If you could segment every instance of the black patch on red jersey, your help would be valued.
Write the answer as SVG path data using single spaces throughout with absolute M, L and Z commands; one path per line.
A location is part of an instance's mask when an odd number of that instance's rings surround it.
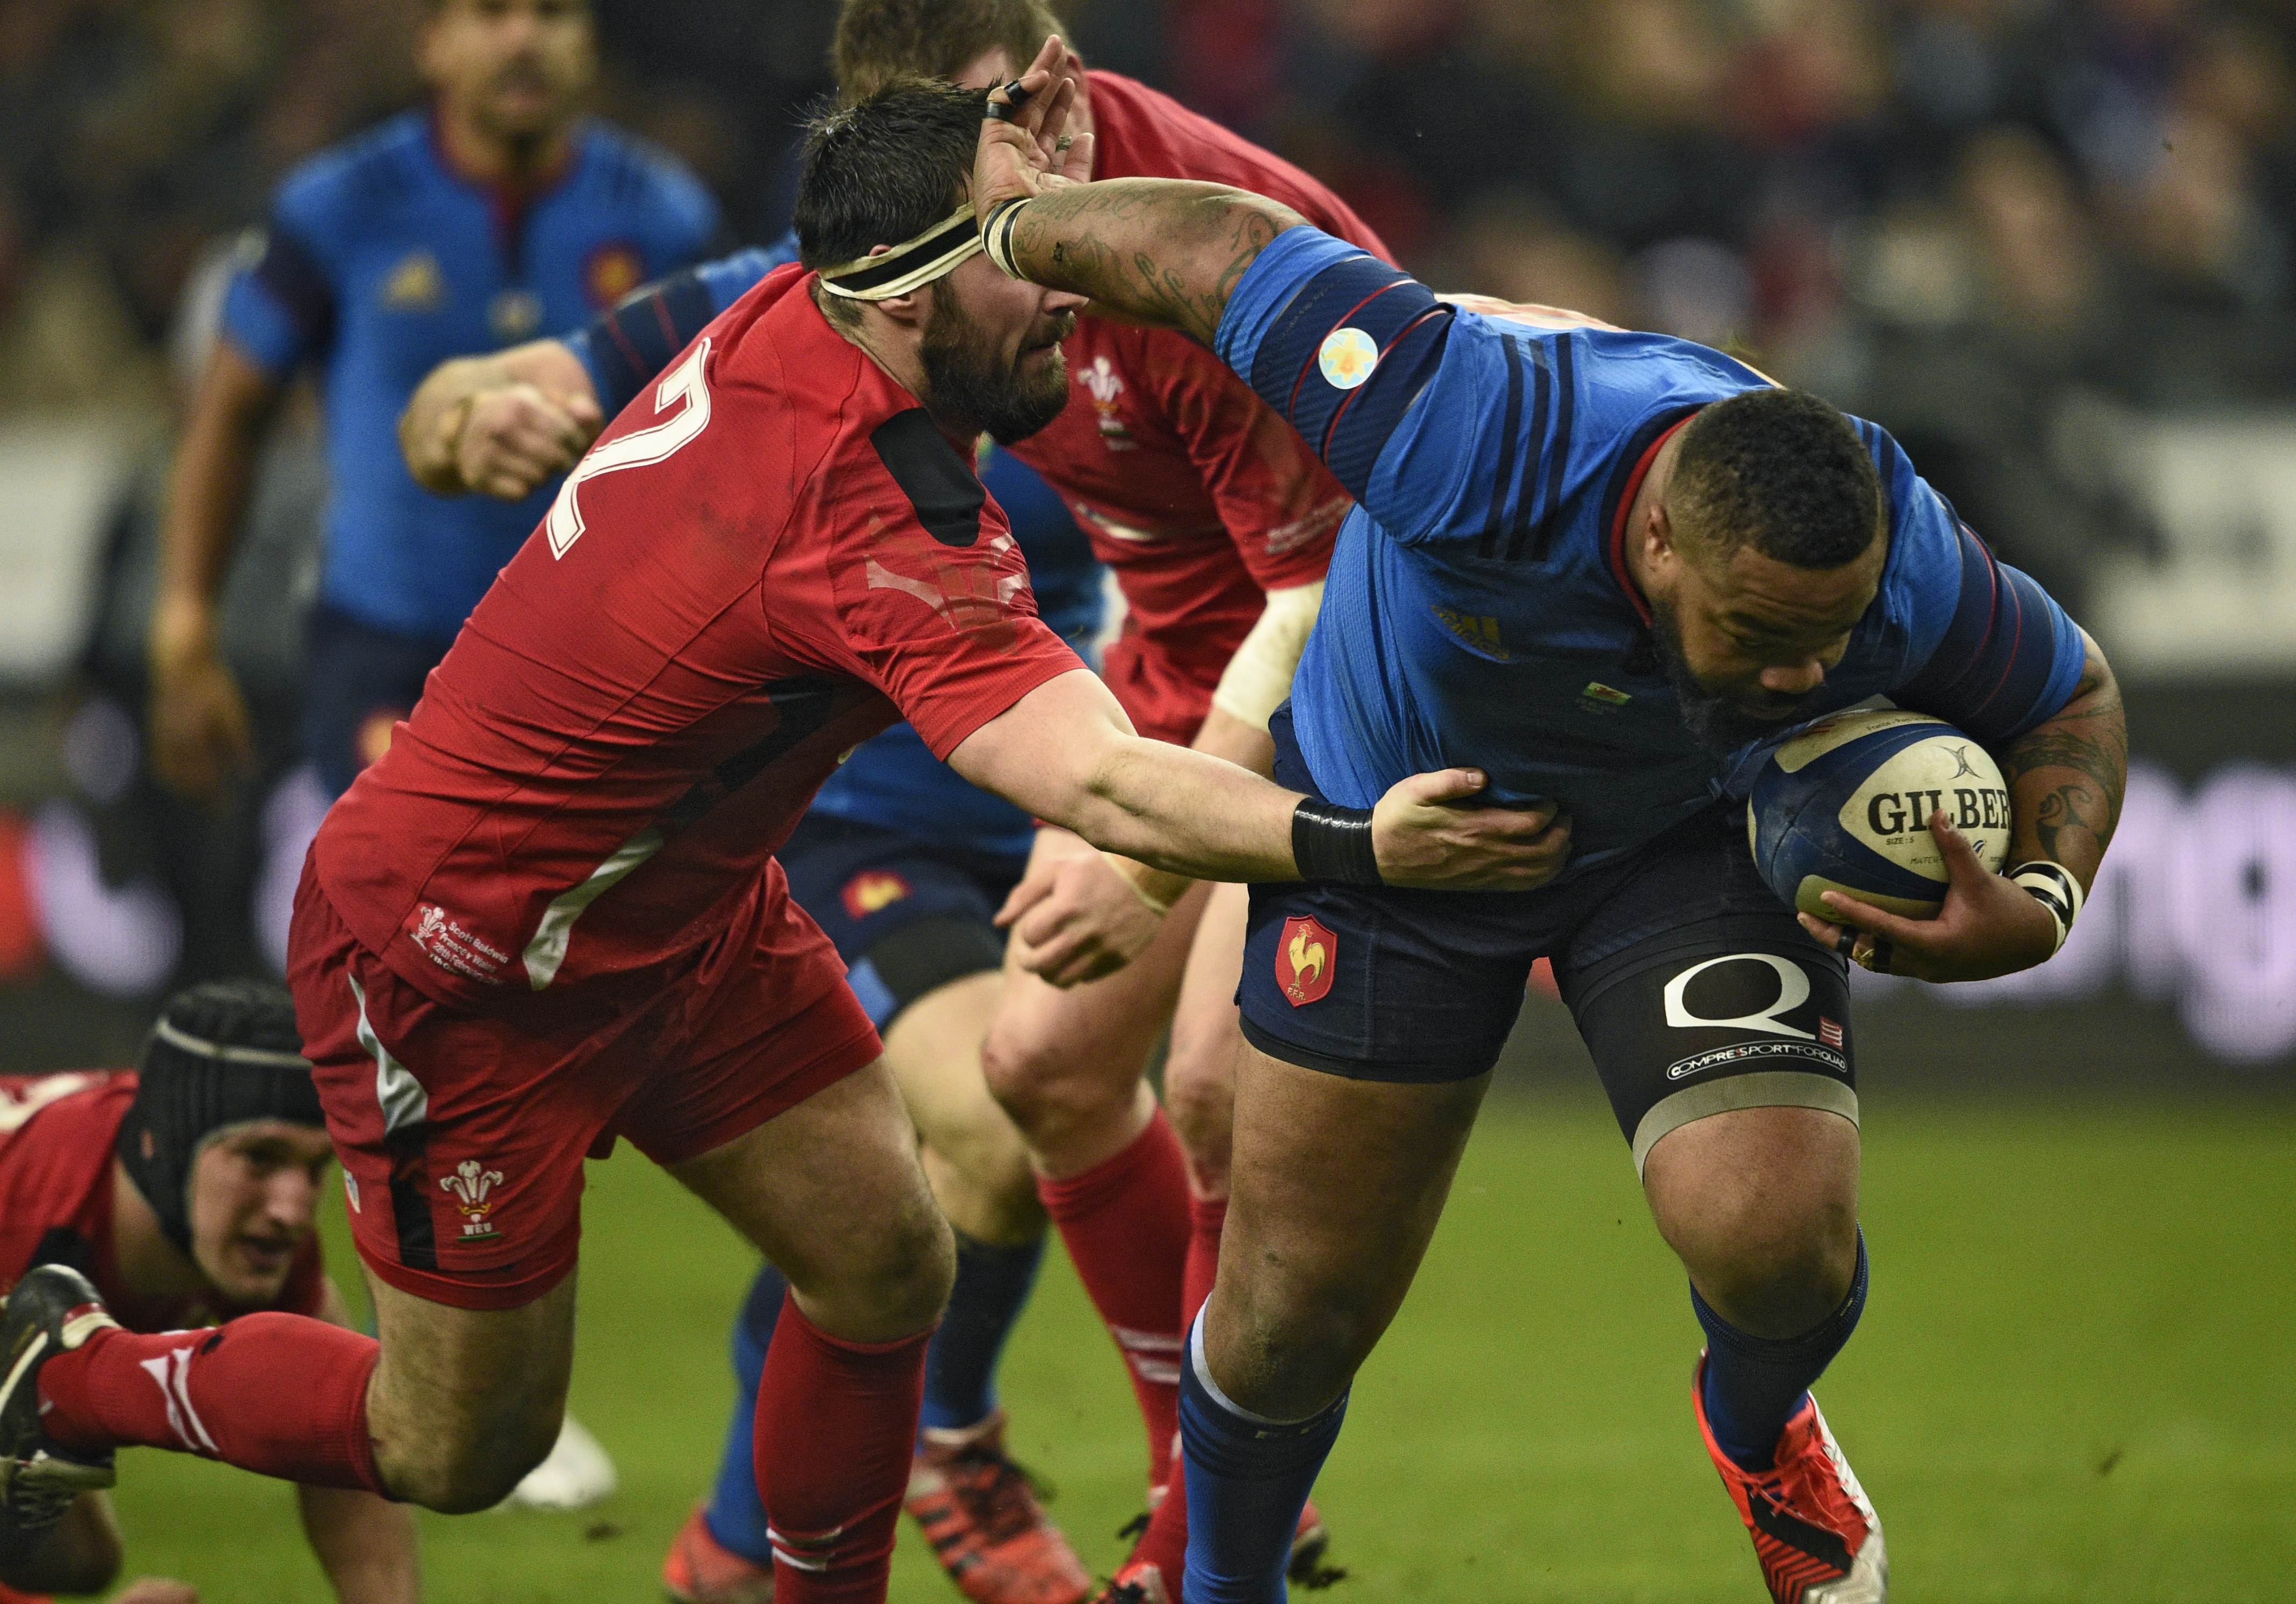
M 977 540 L 987 493 L 966 456 L 955 447 L 922 408 L 911 408 L 888 419 L 873 431 L 870 441 L 883 464 L 906 496 L 924 528 L 939 543 L 952 547 L 970 547 Z
M 93 1278 L 95 1265 L 92 1246 L 84 1235 L 67 1225 L 49 1228 L 39 1240 L 28 1264 L 18 1269 L 15 1280 L 37 1266 L 52 1264 L 68 1266 Z

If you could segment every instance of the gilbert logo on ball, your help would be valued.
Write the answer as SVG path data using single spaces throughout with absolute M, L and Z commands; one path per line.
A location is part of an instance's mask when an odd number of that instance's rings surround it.
M 1906 917 L 1931 918 L 1941 905 L 1949 878 L 1929 820 L 1939 812 L 1962 831 L 1988 871 L 1997 871 L 2006 855 L 2010 821 L 2009 792 L 1997 765 L 1976 741 L 1936 717 L 1892 708 L 1847 711 L 1820 721 L 1782 744 L 1765 765 L 1755 783 L 1747 813 L 1750 843 L 1756 865 L 1782 900 L 1824 919 L 1833 912 L 1819 899 L 1826 890 L 1839 891 Z
M 1327 336 L 1319 348 L 1318 360 L 1323 378 L 1335 389 L 1349 391 L 1362 385 L 1371 375 L 1379 360 L 1379 349 L 1367 332 L 1351 326 L 1342 326 Z

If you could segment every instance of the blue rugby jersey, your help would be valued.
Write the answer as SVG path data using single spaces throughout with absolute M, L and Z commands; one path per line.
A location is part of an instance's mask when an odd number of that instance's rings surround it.
M 1636 847 L 1750 780 L 1759 745 L 1726 761 L 1693 741 L 1660 667 L 1619 541 L 1620 510 L 1662 436 L 1704 404 L 1767 384 L 1761 374 L 1719 353 L 1673 337 L 1620 331 L 1546 308 L 1450 303 L 1359 249 L 1308 227 L 1280 234 L 1239 282 L 1216 336 L 1218 354 L 1313 445 L 1359 503 L 1341 532 L 1321 613 L 1295 680 L 1292 710 L 1303 759 L 1332 800 L 1362 807 L 1409 773 L 1469 763 L 1488 770 L 1496 800 L 1554 799 L 1573 815 L 1573 872 Z M 2062 708 L 2078 683 L 2085 649 L 2073 622 L 2031 579 L 1992 557 L 1878 426 L 1857 421 L 1888 496 L 1891 544 L 1880 592 L 1823 688 L 1823 712 L 1882 695 L 1955 723 L 1989 745 L 2005 742 Z
M 427 112 L 406 112 L 309 160 L 288 177 L 277 192 L 259 256 L 237 273 L 225 299 L 223 334 L 261 369 L 283 380 L 307 362 L 321 367 L 332 492 L 320 590 L 324 600 L 373 627 L 411 636 L 448 640 L 547 508 L 555 481 L 520 503 L 433 497 L 408 475 L 396 438 L 397 420 L 421 379 L 443 360 L 573 329 L 645 281 L 684 265 L 707 248 L 719 227 L 716 204 L 695 178 L 667 155 L 597 122 L 580 128 L 564 174 L 521 204 L 453 170 L 438 145 Z
M 857 748 L 818 792 L 811 810 L 975 852 L 1021 855 L 1029 850 L 1034 823 L 1023 811 L 964 781 L 933 757 L 912 726 L 899 723 Z M 684 271 L 638 291 L 565 340 L 592 378 L 602 409 L 610 419 L 628 405 L 713 319 L 773 270 L 798 258 L 794 233 L 768 246 L 750 248 Z M 1006 452 L 991 447 L 980 463 L 983 482 L 1006 513 L 1026 561 L 1041 618 L 1090 661 L 1103 611 L 1101 573 L 1086 536 L 1057 494 L 1031 469 Z

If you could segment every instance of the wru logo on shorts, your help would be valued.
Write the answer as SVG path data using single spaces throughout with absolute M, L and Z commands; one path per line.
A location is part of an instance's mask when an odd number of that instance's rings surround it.
M 440 1179 L 440 1187 L 454 1196 L 455 1207 L 464 1215 L 463 1237 L 465 1240 L 492 1239 L 499 1235 L 488 1218 L 495 1201 L 492 1191 L 505 1179 L 502 1172 L 484 1168 L 477 1160 L 463 1159 L 454 1174 Z

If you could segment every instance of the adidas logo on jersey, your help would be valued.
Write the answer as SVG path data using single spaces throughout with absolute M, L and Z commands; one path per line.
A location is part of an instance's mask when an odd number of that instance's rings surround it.
M 1442 606 L 1433 606 L 1431 610 L 1445 627 L 1479 653 L 1498 661 L 1510 660 L 1511 653 L 1503 644 L 1497 620 L 1495 617 L 1469 615 Z

